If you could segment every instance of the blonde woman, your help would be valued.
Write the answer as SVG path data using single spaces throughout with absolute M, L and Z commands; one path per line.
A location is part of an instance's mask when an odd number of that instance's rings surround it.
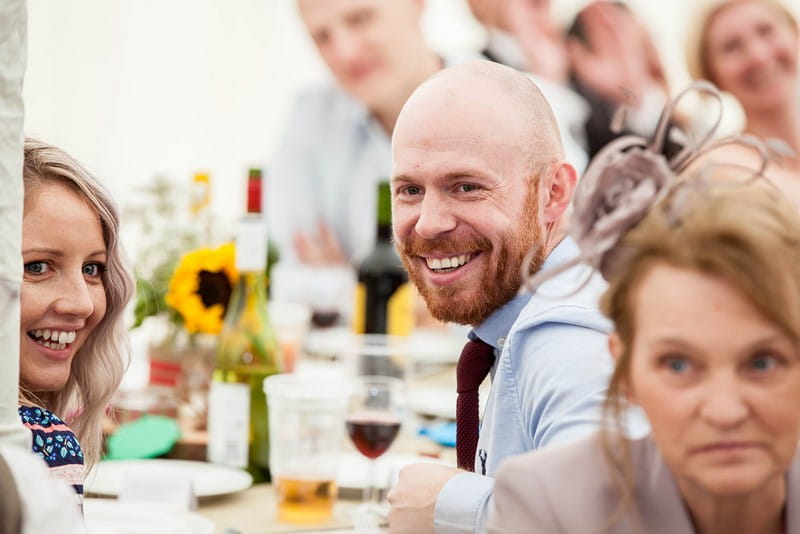
M 81 495 L 85 470 L 99 459 L 102 446 L 102 419 L 111 397 L 121 380 L 128 351 L 126 330 L 122 321 L 123 310 L 133 292 L 133 281 L 119 244 L 119 218 L 116 206 L 104 188 L 76 161 L 60 149 L 29 138 L 24 147 L 24 198 L 22 250 L 24 269 L 21 293 L 20 372 L 20 418 L 33 434 L 33 451 L 45 460 L 56 477 L 70 482 Z
M 766 139 L 774 138 L 782 140 L 795 153 L 771 164 L 765 175 L 800 208 L 800 73 L 798 69 L 800 42 L 797 19 L 780 0 L 707 0 L 697 4 L 697 16 L 688 40 L 687 57 L 690 74 L 696 79 L 706 79 L 739 100 L 745 114 L 744 132 Z M 737 162 L 751 166 L 758 164 L 758 155 L 740 147 L 725 147 L 711 154 L 711 159 L 720 162 Z
M 796 415 L 800 399 L 800 215 L 778 190 L 748 182 L 707 180 L 702 176 L 679 181 L 676 174 L 687 163 L 662 159 L 656 144 L 643 148 L 624 143 L 604 150 L 588 170 L 575 197 L 575 217 L 571 231 L 581 247 L 582 259 L 597 268 L 610 283 L 600 305 L 615 326 L 608 345 L 616 362 L 604 407 L 614 424 L 583 440 L 513 458 L 501 466 L 496 477 L 494 506 L 488 531 L 498 534 L 532 532 L 563 533 L 800 533 L 800 418 Z M 621 421 L 628 404 L 638 405 L 648 417 L 652 433 L 643 439 L 624 438 Z

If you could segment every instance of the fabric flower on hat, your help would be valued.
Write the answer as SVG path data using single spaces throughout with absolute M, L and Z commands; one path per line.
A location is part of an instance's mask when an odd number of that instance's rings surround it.
M 608 253 L 613 250 L 625 231 L 640 221 L 674 179 L 674 174 L 662 155 L 646 150 L 632 149 L 628 152 L 613 151 L 605 152 L 603 161 L 588 170 L 580 185 L 580 193 L 576 192 L 570 234 L 574 238 L 586 260 L 595 268 L 604 273 Z
M 587 263 L 608 279 L 623 259 L 624 253 L 618 246 L 624 235 L 641 221 L 653 207 L 680 184 L 679 174 L 707 152 L 726 144 L 745 144 L 760 153 L 763 165 L 758 169 L 747 169 L 747 181 L 762 177 L 771 155 L 780 155 L 782 147 L 772 141 L 765 142 L 751 136 L 742 135 L 728 136 L 711 142 L 722 117 L 722 100 L 719 92 L 710 82 L 700 81 L 692 84 L 666 106 L 651 140 L 635 135 L 623 136 L 611 142 L 595 156 L 577 187 L 573 199 L 573 212 L 570 222 L 569 232 L 581 251 L 578 257 L 555 268 L 529 276 L 528 272 L 523 272 L 524 288 L 533 292 L 543 282 L 580 263 Z M 662 153 L 673 111 L 682 97 L 691 92 L 705 93 L 715 98 L 719 104 L 719 111 L 716 121 L 700 141 L 694 142 L 686 135 L 682 135 L 683 149 L 669 160 Z M 680 202 L 676 202 L 671 217 L 680 217 Z M 702 185 L 703 180 L 695 180 L 695 186 Z M 533 258 L 534 250 L 527 255 Z

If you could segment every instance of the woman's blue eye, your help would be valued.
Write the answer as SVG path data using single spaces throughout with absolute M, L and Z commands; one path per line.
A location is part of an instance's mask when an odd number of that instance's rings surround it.
M 91 263 L 83 266 L 83 274 L 87 276 L 95 277 L 105 270 L 105 266 L 99 263 Z
M 675 373 L 682 373 L 686 372 L 689 368 L 689 362 L 682 358 L 677 358 L 673 357 L 665 360 L 664 362 L 668 370 Z
M 778 363 L 778 359 L 771 355 L 760 355 L 762 356 L 757 356 L 751 360 L 750 365 L 752 369 L 762 372 L 772 370 Z
M 48 269 L 47 263 L 43 261 L 38 261 L 34 262 L 26 263 L 24 266 L 25 271 L 31 274 L 41 274 L 46 273 Z

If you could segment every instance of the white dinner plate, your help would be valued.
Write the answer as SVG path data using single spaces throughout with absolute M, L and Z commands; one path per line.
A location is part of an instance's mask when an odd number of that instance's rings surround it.
M 341 454 L 337 476 L 337 486 L 340 491 L 356 491 L 361 492 L 367 485 L 369 478 L 369 459 L 356 452 L 349 452 Z M 436 463 L 443 464 L 445 463 L 435 458 L 406 454 L 397 454 L 387 453 L 377 459 L 375 483 L 377 488 L 384 489 L 391 487 L 400 469 L 405 466 L 414 463 Z
M 451 420 L 455 420 L 457 393 L 454 386 L 422 386 L 412 388 L 410 396 L 409 406 L 411 410 L 417 414 Z M 479 394 L 480 414 L 484 413 L 489 395 L 489 387 L 482 387 Z
M 214 534 L 215 524 L 210 520 L 192 512 L 159 508 L 147 503 L 122 502 L 112 499 L 85 499 L 83 504 L 85 522 L 88 534 Z
M 467 339 L 466 333 L 459 330 L 450 328 L 442 330 L 417 328 L 409 337 L 408 341 L 410 353 L 415 362 L 423 364 L 455 364 L 458 360 L 460 354 Z
M 459 356 L 467 337 L 466 333 L 456 329 L 432 329 L 418 328 L 411 333 L 406 340 L 408 347 L 408 352 L 413 361 L 419 364 L 448 364 L 457 362 Z M 343 357 L 353 347 L 354 335 L 350 329 L 345 327 L 335 327 L 326 329 L 312 329 L 306 337 L 305 350 L 310 354 L 334 359 Z
M 252 484 L 252 476 L 246 471 L 210 463 L 184 460 L 160 459 L 149 459 L 145 460 L 115 460 L 99 462 L 95 468 L 85 479 L 85 492 L 99 495 L 118 496 L 128 473 L 132 473 L 139 480 L 152 475 L 152 479 L 177 478 L 188 478 L 192 480 L 194 494 L 198 497 L 208 497 L 234 493 L 249 488 Z

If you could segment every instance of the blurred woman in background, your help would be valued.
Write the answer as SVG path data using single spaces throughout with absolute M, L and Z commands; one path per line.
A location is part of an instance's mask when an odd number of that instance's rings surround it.
M 771 165 L 766 174 L 796 205 L 800 206 L 800 106 L 800 75 L 798 71 L 798 51 L 800 47 L 797 18 L 778 0 L 711 0 L 700 4 L 698 16 L 688 42 L 687 57 L 690 73 L 696 79 L 707 79 L 736 98 L 741 103 L 746 119 L 744 131 L 764 139 L 776 138 L 784 141 L 795 154 L 782 157 Z M 758 157 L 754 152 L 738 147 L 727 147 L 718 151 L 716 161 L 740 162 L 751 166 Z
M 120 383 L 128 353 L 127 332 L 122 320 L 123 310 L 133 292 L 133 280 L 123 256 L 119 241 L 119 218 L 116 206 L 104 188 L 76 161 L 59 148 L 31 139 L 25 141 L 23 174 L 24 196 L 22 251 L 24 268 L 20 299 L 21 315 L 20 350 L 20 418 L 33 434 L 33 451 L 45 460 L 56 477 L 72 484 L 78 494 L 82 494 L 84 472 L 99 459 L 102 447 L 102 420 L 112 395 Z

